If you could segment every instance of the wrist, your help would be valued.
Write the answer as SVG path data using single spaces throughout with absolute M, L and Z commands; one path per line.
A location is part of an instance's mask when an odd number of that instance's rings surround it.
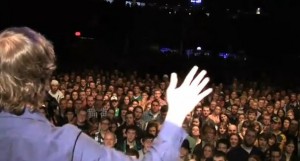
M 185 117 L 181 117 L 179 114 L 175 114 L 174 112 L 174 114 L 170 113 L 168 113 L 166 117 L 165 121 L 167 121 L 173 124 L 179 126 L 177 127 L 182 127 L 182 125 L 184 121 Z

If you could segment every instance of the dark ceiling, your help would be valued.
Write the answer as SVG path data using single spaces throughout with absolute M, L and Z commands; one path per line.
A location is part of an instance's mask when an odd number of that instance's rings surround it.
M 29 26 L 43 33 L 59 44 L 71 41 L 74 31 L 81 30 L 84 36 L 92 37 L 111 44 L 122 44 L 126 39 L 130 40 L 133 48 L 143 46 L 150 46 L 155 44 L 177 48 L 181 42 L 185 48 L 193 48 L 201 44 L 203 49 L 208 50 L 235 52 L 245 52 L 249 54 L 264 55 L 272 55 L 276 54 L 287 55 L 295 55 L 299 54 L 299 29 L 298 2 L 295 0 L 287 0 L 283 1 L 275 0 L 245 0 L 241 1 L 237 0 L 204 0 L 201 7 L 195 7 L 190 10 L 188 1 L 162 0 L 145 0 L 145 2 L 155 4 L 155 7 L 129 9 L 117 4 L 123 4 L 125 1 L 117 0 L 115 5 L 109 5 L 100 0 L 96 1 L 94 0 L 78 2 L 69 2 L 65 4 L 61 1 L 53 0 L 55 1 L 46 1 L 34 2 L 26 1 L 13 3 L 12 1 L 4 5 L 1 10 L 1 28 L 5 28 L 11 26 Z M 255 15 L 256 6 L 261 6 L 261 15 Z M 161 9 L 165 4 L 169 4 L 167 9 Z M 179 9 L 177 4 L 182 4 Z M 210 12 L 210 17 L 205 14 Z

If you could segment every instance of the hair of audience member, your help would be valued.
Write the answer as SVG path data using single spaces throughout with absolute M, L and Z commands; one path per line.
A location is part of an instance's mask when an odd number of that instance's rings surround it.
M 257 133 L 260 134 L 262 130 L 262 127 L 259 122 L 255 122 L 251 125 L 249 126 L 255 129 L 256 129 L 257 126 L 258 128 L 258 129 Z
M 295 142 L 295 140 L 291 139 L 291 138 L 287 139 L 287 141 L 285 142 L 285 146 L 289 144 L 293 144 L 295 147 L 297 146 L 297 143 Z M 285 148 L 286 148 L 286 147 Z
M 256 110 L 255 110 L 251 108 L 247 110 L 247 115 L 249 115 L 251 113 L 257 115 L 257 114 Z
M 147 133 L 143 135 L 145 136 L 142 137 L 142 142 L 146 141 L 148 139 L 154 140 L 155 138 L 155 136 L 151 134 Z
M 201 132 L 203 135 L 204 137 L 208 132 L 208 130 L 212 130 L 213 134 L 216 135 L 217 133 L 217 131 L 214 124 L 209 122 L 208 122 L 204 124 L 202 128 Z
M 267 141 L 269 136 L 269 134 L 264 132 L 265 133 L 262 133 L 258 134 L 257 138 L 259 139 L 262 138 Z
M 220 127 L 225 127 L 227 130 L 226 132 L 228 132 L 228 126 L 229 126 L 228 123 L 224 122 L 219 122 L 221 123 L 217 126 L 219 127 L 218 129 L 222 128 Z
M 56 68 L 55 61 L 56 60 L 53 45 L 41 34 L 27 27 L 13 27 L 5 30 L 0 33 L 0 70 L 1 68 L 0 77 L 0 104 L 1 110 L 9 112 L 13 114 L 20 115 L 24 112 L 25 107 L 31 107 L 28 109 L 32 112 L 36 110 L 44 104 L 45 88 L 49 86 L 49 80 L 53 72 Z
M 267 140 L 268 138 L 267 143 L 269 139 L 274 139 L 275 142 L 273 146 L 276 146 L 277 144 L 277 139 L 275 134 L 273 133 L 267 133 Z
M 213 157 L 215 157 L 219 158 L 220 157 L 224 158 L 225 161 L 227 161 L 228 160 L 226 154 L 224 152 L 220 151 L 215 151 L 213 155 Z
M 270 146 L 269 152 L 271 156 L 272 152 L 279 152 L 280 156 L 282 155 L 282 152 L 280 148 L 278 147 L 280 146 L 272 146 L 271 148 Z
M 136 112 L 137 108 L 138 109 L 142 110 L 142 113 L 144 111 L 143 107 L 142 107 L 138 105 L 138 106 L 135 107 L 133 111 L 134 112 Z
M 104 121 L 108 121 L 110 125 L 111 119 L 109 117 L 105 116 L 100 119 L 100 123 L 102 123 Z
M 238 140 L 238 146 L 242 143 L 242 139 L 241 138 L 239 135 L 240 134 L 235 133 L 231 134 L 230 134 L 228 138 L 230 142 L 230 138 L 233 136 L 237 136 Z M 230 146 L 231 148 L 231 145 Z
M 247 158 L 252 158 L 256 160 L 257 161 L 261 161 L 261 158 L 257 155 L 253 154 L 251 155 Z
M 98 124 L 99 123 L 99 119 L 94 117 L 90 117 L 92 118 L 88 118 L 90 119 L 88 120 L 91 125 L 94 124 Z
M 110 130 L 111 132 L 112 128 L 112 125 L 115 124 L 117 128 L 118 126 L 118 122 L 116 118 L 113 118 L 110 123 L 109 131 Z
M 158 129 L 159 124 L 158 126 L 159 123 L 155 121 L 150 121 L 147 126 L 146 129 L 146 133 L 149 133 L 150 128 L 154 127 L 156 130 L 156 134 L 158 134 L 159 127 Z M 156 137 L 156 136 L 155 135 L 155 137 Z
M 81 112 L 82 111 L 86 113 L 87 113 L 87 109 L 82 108 L 78 110 L 77 114 Z
M 134 113 L 131 111 L 127 111 L 127 114 L 126 112 L 125 116 L 129 115 L 133 115 L 134 117 Z
M 131 156 L 135 156 L 138 160 L 139 158 L 139 154 L 137 150 L 133 149 L 127 149 L 125 153 L 126 155 Z
M 209 143 L 207 143 L 203 146 L 202 150 L 203 149 L 201 153 L 201 157 L 205 156 L 204 155 L 204 150 L 206 147 L 210 147 L 212 150 L 213 153 L 214 151 L 214 145 Z M 214 154 L 213 155 L 214 157 Z M 207 158 L 206 157 L 206 159 L 207 159 Z
M 217 140 L 216 146 L 217 148 L 219 144 L 223 144 L 227 146 L 227 150 L 228 148 L 229 150 L 230 144 L 229 140 L 225 138 L 220 138 L 222 139 Z
M 126 133 L 130 130 L 135 131 L 137 134 L 137 129 L 135 125 L 130 125 L 128 126 L 127 126 L 125 131 Z
M 255 133 L 255 137 L 259 136 L 258 135 L 258 134 L 254 127 L 252 125 L 248 127 L 246 131 L 246 134 L 250 132 L 254 132 Z
M 240 124 L 242 125 L 238 127 L 238 133 L 242 133 L 243 128 L 249 128 L 251 125 L 249 121 L 247 120 L 244 121 Z

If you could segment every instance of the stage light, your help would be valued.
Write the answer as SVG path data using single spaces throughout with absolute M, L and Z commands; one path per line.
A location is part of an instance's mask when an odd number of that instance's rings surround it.
M 256 9 L 256 13 L 257 15 L 261 14 L 261 9 L 259 8 Z
M 76 31 L 75 34 L 75 36 L 80 37 L 81 36 L 81 32 L 80 31 Z

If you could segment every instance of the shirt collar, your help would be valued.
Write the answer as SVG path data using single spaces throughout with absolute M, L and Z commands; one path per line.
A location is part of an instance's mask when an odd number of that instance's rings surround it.
M 20 116 L 7 112 L 4 111 L 0 112 L 0 117 L 5 118 L 3 117 L 8 118 L 13 118 L 24 119 L 28 119 L 44 122 L 48 122 L 48 120 L 40 113 L 36 111 L 34 112 L 29 111 L 29 109 L 25 108 L 24 113 L 22 115 L 18 115 Z

